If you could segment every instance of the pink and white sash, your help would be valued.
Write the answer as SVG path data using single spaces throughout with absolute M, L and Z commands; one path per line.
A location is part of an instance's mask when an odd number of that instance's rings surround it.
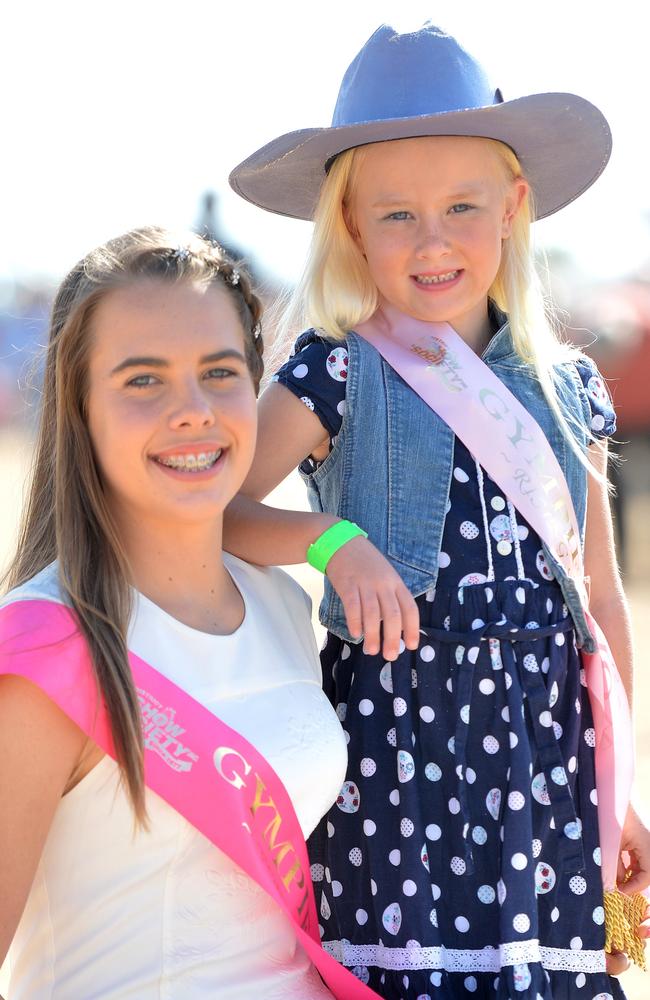
M 145 778 L 147 786 L 156 792 L 260 885 L 290 918 L 299 941 L 337 1000 L 376 1000 L 377 995 L 322 949 L 307 853 L 302 832 L 287 791 L 268 761 L 244 738 L 162 674 L 134 654 L 128 655 L 144 718 L 148 721 L 145 743 Z M 101 749 L 114 758 L 115 754 L 106 708 L 99 697 L 88 649 L 70 608 L 54 601 L 35 599 L 11 602 L 0 611 L 0 674 L 20 675 L 37 684 Z
M 540 426 L 508 389 L 450 325 L 417 321 L 384 303 L 368 321 L 357 326 L 355 331 L 372 345 L 427 404 L 447 423 L 535 530 L 578 589 L 589 629 L 597 647 L 594 653 L 581 652 L 594 718 L 596 737 L 595 760 L 603 879 L 605 890 L 615 890 L 622 827 L 628 808 L 633 775 L 632 729 L 627 698 L 607 641 L 588 609 L 579 529 L 569 489 L 560 466 Z

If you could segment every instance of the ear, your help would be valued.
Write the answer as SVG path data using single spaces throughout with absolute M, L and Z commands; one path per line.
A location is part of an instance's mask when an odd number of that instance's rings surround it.
M 502 223 L 502 239 L 507 239 L 511 236 L 513 222 L 523 202 L 527 196 L 530 190 L 528 182 L 521 176 L 512 181 L 507 193 L 505 201 L 505 208 Z

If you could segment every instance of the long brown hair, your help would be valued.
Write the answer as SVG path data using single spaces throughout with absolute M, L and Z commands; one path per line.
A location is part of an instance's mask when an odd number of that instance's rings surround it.
M 127 559 L 108 506 L 87 425 L 86 410 L 92 318 L 99 302 L 112 290 L 148 277 L 171 282 L 186 281 L 224 286 L 236 304 L 244 333 L 246 359 L 257 391 L 262 373 L 261 305 L 243 268 L 228 258 L 220 247 L 194 234 L 183 234 L 180 239 L 165 230 L 150 227 L 131 231 L 92 251 L 71 270 L 57 291 L 52 310 L 38 430 L 31 485 L 22 519 L 16 553 L 2 582 L 8 589 L 19 586 L 57 559 L 60 583 L 77 617 L 92 658 L 98 687 L 107 709 L 118 762 L 138 821 L 145 822 L 142 732 L 137 696 L 128 660 L 126 636 L 131 609 L 131 597 Z

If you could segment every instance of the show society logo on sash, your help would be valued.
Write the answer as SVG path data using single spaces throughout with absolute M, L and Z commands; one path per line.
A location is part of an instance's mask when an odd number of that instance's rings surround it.
M 160 756 L 165 763 L 175 771 L 189 771 L 198 759 L 198 755 L 182 742 L 180 738 L 187 731 L 176 722 L 176 709 L 169 707 L 163 707 L 155 697 L 139 687 L 137 692 L 141 715 L 144 747 Z

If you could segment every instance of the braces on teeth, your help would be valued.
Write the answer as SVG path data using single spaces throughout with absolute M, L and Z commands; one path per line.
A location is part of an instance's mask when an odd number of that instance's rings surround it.
M 189 454 L 182 456 L 174 456 L 165 459 L 161 458 L 156 459 L 159 463 L 175 469 L 181 469 L 191 471 L 202 471 L 212 466 L 221 455 L 221 450 L 212 452 L 195 454 Z

